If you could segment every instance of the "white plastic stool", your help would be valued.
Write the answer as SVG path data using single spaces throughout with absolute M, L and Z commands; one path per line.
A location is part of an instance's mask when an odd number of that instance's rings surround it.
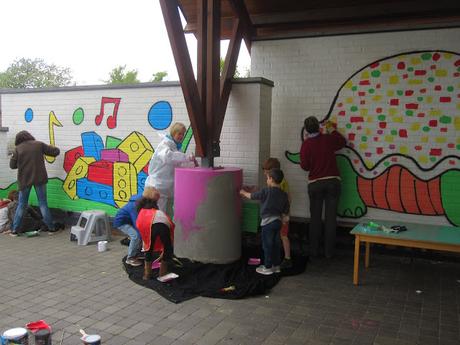
M 110 240 L 111 234 L 111 229 L 107 215 L 104 211 L 94 210 L 88 211 L 83 211 L 76 225 L 71 227 L 71 234 L 75 235 L 78 245 L 86 245 L 91 242 L 95 242 L 99 241 Z

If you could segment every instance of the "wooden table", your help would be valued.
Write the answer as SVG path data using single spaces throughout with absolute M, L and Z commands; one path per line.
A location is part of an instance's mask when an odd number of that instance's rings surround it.
M 355 235 L 354 265 L 353 280 L 354 285 L 358 285 L 359 279 L 359 267 L 360 245 L 361 241 L 365 243 L 365 268 L 368 268 L 370 257 L 370 243 L 376 243 L 416 248 L 455 252 L 460 253 L 460 228 L 458 227 L 429 225 L 400 222 L 376 221 L 379 225 L 383 225 L 389 228 L 394 225 L 402 225 L 406 226 L 407 230 L 399 233 L 387 233 L 381 230 L 371 230 L 363 224 L 358 224 L 352 229 L 351 234 Z

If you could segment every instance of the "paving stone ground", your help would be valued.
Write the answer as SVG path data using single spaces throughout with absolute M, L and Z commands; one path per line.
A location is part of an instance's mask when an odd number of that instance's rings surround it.
M 131 282 L 122 268 L 121 259 L 127 250 L 115 237 L 107 252 L 97 253 L 97 245 L 79 246 L 69 240 L 69 229 L 51 236 L 45 234 L 32 238 L 0 236 L 0 330 L 23 326 L 29 322 L 43 319 L 53 327 L 53 344 L 75 345 L 80 344 L 78 329 L 83 328 L 88 333 L 99 333 L 106 345 L 158 345 L 267 344 L 317 344 L 432 345 L 458 345 L 460 341 L 460 263 L 449 261 L 435 261 L 418 257 L 414 259 L 384 253 L 372 255 L 371 268 L 366 271 L 361 267 L 361 285 L 356 287 L 352 283 L 353 250 L 351 246 L 341 249 L 336 258 L 329 260 L 316 260 L 308 264 L 305 274 L 284 278 L 268 295 L 238 300 L 197 298 L 178 304 L 170 303 L 154 292 Z

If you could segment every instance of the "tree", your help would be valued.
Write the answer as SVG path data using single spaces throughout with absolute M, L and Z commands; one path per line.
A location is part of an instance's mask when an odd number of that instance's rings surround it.
M 161 71 L 153 74 L 152 77 L 153 77 L 151 81 L 154 82 L 161 82 L 166 77 L 168 73 L 165 71 Z
M 233 78 L 246 78 L 250 77 L 250 73 L 249 69 L 245 69 L 245 72 L 243 73 L 239 71 L 238 66 L 236 66 L 235 72 L 233 76 Z M 220 74 L 222 75 L 225 63 L 225 61 L 221 56 L 219 63 Z
M 60 67 L 53 64 L 47 64 L 43 59 L 34 59 L 22 58 L 14 61 L 4 72 L 0 72 L 0 88 L 32 88 L 53 87 L 57 87 L 69 85 L 72 81 L 72 77 L 69 68 Z
M 104 81 L 109 84 L 135 84 L 140 82 L 137 78 L 137 74 L 138 74 L 137 70 L 133 70 L 127 71 L 125 73 L 126 65 L 122 66 L 119 66 L 111 70 L 109 77 L 109 81 Z

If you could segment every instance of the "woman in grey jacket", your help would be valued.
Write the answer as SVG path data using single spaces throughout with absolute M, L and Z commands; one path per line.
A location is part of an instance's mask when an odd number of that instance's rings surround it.
M 45 223 L 50 231 L 56 230 L 50 211 L 47 204 L 46 191 L 46 186 L 48 177 L 44 161 L 44 155 L 55 157 L 59 155 L 60 151 L 57 147 L 51 146 L 36 140 L 28 131 L 21 131 L 16 135 L 15 142 L 15 147 L 10 162 L 10 169 L 18 169 L 17 178 L 19 194 L 18 206 L 16 210 L 12 228 L 12 236 L 17 235 L 17 231 L 20 225 L 26 208 L 27 208 L 29 196 L 32 186 L 34 186 L 42 215 Z

